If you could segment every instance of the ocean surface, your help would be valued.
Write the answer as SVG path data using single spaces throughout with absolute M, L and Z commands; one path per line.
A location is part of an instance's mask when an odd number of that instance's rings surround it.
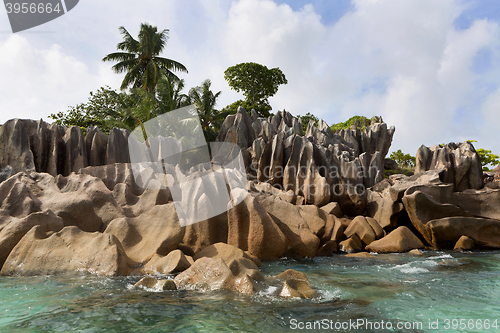
M 270 288 L 251 296 L 221 291 L 204 292 L 182 291 L 161 292 L 130 288 L 140 277 L 105 278 L 87 274 L 60 276 L 26 277 L 0 277 L 0 332 L 293 332 L 297 331 L 310 332 L 500 332 L 500 251 L 467 253 L 427 251 L 422 257 L 406 254 L 378 255 L 374 258 L 321 257 L 303 260 L 285 259 L 263 264 L 262 271 L 266 276 L 277 274 L 289 268 L 304 272 L 322 296 L 312 300 L 282 299 L 275 295 L 280 291 Z

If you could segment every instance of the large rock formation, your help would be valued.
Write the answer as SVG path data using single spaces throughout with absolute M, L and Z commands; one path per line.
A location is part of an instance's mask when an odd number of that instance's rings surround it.
M 66 176 L 84 167 L 118 163 L 126 163 L 130 161 L 127 140 L 129 135 L 128 131 L 116 128 L 111 131 L 109 136 L 102 133 L 96 128 L 89 128 L 85 137 L 79 127 L 65 127 L 54 124 L 50 125 L 41 120 L 37 121 L 21 119 L 13 119 L 0 126 L 0 168 L 3 169 L 7 166 L 11 166 L 13 174 L 22 171 L 28 171 L 47 172 L 54 176 L 60 174 Z
M 446 203 L 440 203 L 431 196 L 420 191 L 416 190 L 415 192 L 405 195 L 402 199 L 406 210 L 414 227 L 423 235 L 426 241 L 430 244 L 432 244 L 432 239 L 431 232 L 427 226 L 427 223 L 432 220 L 448 217 L 461 216 L 472 216 L 471 214 L 452 204 Z
M 241 203 L 231 209 L 228 213 L 228 234 L 227 243 L 249 252 L 253 255 L 264 260 L 277 260 L 284 254 L 287 248 L 286 237 L 270 216 L 256 199 L 249 194 Z
M 125 252 L 130 259 L 142 264 L 146 263 L 149 260 L 156 254 L 165 255 L 176 249 L 181 242 L 184 235 L 184 229 L 180 226 L 173 202 L 168 204 L 157 205 L 148 212 L 144 213 L 137 217 L 125 217 L 116 219 L 109 223 L 105 231 L 105 233 L 114 235 L 121 243 Z
M 297 195 L 305 198 L 306 203 L 322 206 L 331 201 L 339 201 L 345 214 L 356 215 L 363 213 L 366 203 L 365 188 L 370 187 L 383 179 L 383 161 L 389 149 L 394 131 L 393 127 L 388 129 L 386 124 L 380 118 L 374 119 L 373 123 L 364 130 L 357 129 L 340 131 L 335 134 L 324 121 L 310 122 L 304 136 L 300 120 L 284 110 L 269 118 L 250 118 L 244 109 L 239 108 L 236 115 L 228 116 L 221 127 L 217 141 L 237 144 L 242 148 L 248 173 L 260 182 L 266 182 L 285 191 L 291 190 Z
M 431 239 L 431 243 L 435 248 L 442 249 L 453 249 L 458 240 L 463 236 L 466 236 L 474 240 L 475 244 L 493 248 L 500 248 L 500 220 L 487 219 L 471 217 L 447 217 L 445 218 L 433 220 L 427 223 Z
M 500 220 L 500 190 L 485 188 L 480 190 L 468 190 L 466 191 L 453 193 L 453 202 L 459 207 L 475 216 Z
M 42 226 L 35 226 L 25 235 L 12 251 L 6 260 L 0 273 L 2 275 L 50 275 L 80 271 L 109 276 L 128 275 L 130 271 L 129 261 L 118 239 L 112 235 L 97 232 L 91 233 L 85 232 L 74 226 L 66 227 L 59 232 L 49 235 L 44 231 Z
M 451 143 L 444 145 L 436 145 L 429 148 L 423 145 L 418 149 L 416 157 L 416 167 L 415 172 L 418 173 L 429 170 L 442 169 L 445 171 L 441 174 L 441 180 L 445 183 L 451 183 L 455 185 L 456 191 L 462 191 L 468 189 L 479 189 L 483 187 L 483 173 L 481 163 L 479 156 L 470 142 L 464 142 L 462 143 Z
M 443 170 L 432 170 L 408 177 L 404 175 L 393 175 L 378 184 L 367 191 L 367 203 L 366 212 L 368 216 L 373 217 L 384 229 L 391 230 L 396 228 L 401 224 L 404 217 L 404 206 L 402 200 L 406 190 L 413 188 L 427 188 L 427 191 L 434 187 L 450 187 L 441 183 L 440 176 Z
M 237 114 L 228 116 L 221 128 L 217 141 L 237 144 L 240 148 L 248 177 L 249 191 L 240 197 L 233 191 L 225 211 L 200 222 L 182 227 L 174 200 L 176 185 L 171 176 L 187 184 L 185 195 L 191 199 L 182 216 L 208 211 L 211 207 L 207 189 L 201 178 L 214 170 L 209 163 L 184 166 L 179 161 L 156 169 L 154 165 L 140 164 L 134 177 L 128 149 L 129 132 L 115 128 L 107 135 L 94 128 L 87 129 L 85 137 L 79 127 L 70 128 L 27 120 L 11 120 L 0 127 L 0 263 L 3 274 L 52 274 L 70 271 L 87 271 L 104 275 L 180 273 L 175 282 L 179 289 L 227 289 L 245 293 L 255 293 L 263 279 L 257 267 L 261 260 L 275 260 L 285 256 L 298 258 L 331 255 L 339 250 L 348 253 L 366 250 L 378 252 L 401 252 L 429 245 L 438 248 L 466 248 L 457 240 L 465 239 L 474 246 L 499 247 L 500 213 L 500 189 L 482 188 L 482 174 L 477 154 L 470 143 L 420 148 L 417 157 L 417 174 L 413 176 L 394 175 L 383 181 L 384 161 L 395 131 L 377 118 L 364 130 L 357 128 L 333 132 L 324 121 L 310 122 L 304 135 L 301 120 L 284 111 L 268 118 L 249 117 L 243 108 Z M 285 297 L 314 297 L 318 295 L 305 279 L 295 276 L 280 281 L 279 294 Z M 237 175 L 226 176 L 226 183 L 215 186 L 210 196 L 218 198 L 240 180 Z M 156 137 L 150 140 L 152 151 L 160 157 L 165 140 Z M 154 280 L 143 280 L 142 286 L 157 285 Z M 212 159 L 218 164 L 221 155 Z

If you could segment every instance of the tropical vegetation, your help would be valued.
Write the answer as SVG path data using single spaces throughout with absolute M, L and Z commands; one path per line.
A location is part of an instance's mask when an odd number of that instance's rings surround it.
M 272 109 L 267 98 L 274 96 L 278 90 L 278 86 L 289 83 L 282 71 L 278 68 L 268 69 L 266 66 L 251 62 L 248 63 L 241 63 L 226 69 L 224 76 L 230 87 L 237 92 L 243 92 L 246 100 L 239 100 L 227 106 L 224 110 L 234 114 L 239 106 L 243 106 L 248 111 L 254 109 L 260 117 L 269 117 Z
M 188 72 L 185 66 L 178 62 L 170 59 L 159 56 L 165 47 L 168 39 L 169 29 L 158 31 L 157 27 L 152 26 L 147 23 L 142 23 L 138 37 L 138 40 L 134 39 L 128 31 L 122 26 L 119 28 L 123 41 L 117 44 L 117 49 L 123 52 L 117 52 L 111 53 L 104 57 L 102 61 L 110 61 L 117 62 L 112 68 L 115 73 L 126 73 L 121 85 L 120 89 L 123 90 L 129 87 L 136 88 L 142 88 L 148 92 L 153 94 L 158 83 L 163 76 L 178 82 L 179 78 L 172 71 L 177 71 Z

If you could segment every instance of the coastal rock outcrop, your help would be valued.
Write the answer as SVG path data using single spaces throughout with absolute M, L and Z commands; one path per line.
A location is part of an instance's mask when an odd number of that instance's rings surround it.
M 455 205 L 477 217 L 487 218 L 500 220 L 500 190 L 485 188 L 480 190 L 469 190 L 453 193 L 453 201 Z
M 153 274 L 157 273 L 162 274 L 170 274 L 174 273 L 181 272 L 189 268 L 194 262 L 193 258 L 184 254 L 181 250 L 176 249 L 170 252 L 166 255 L 160 255 L 156 253 L 147 263 L 142 270 L 145 274 Z
M 29 230 L 35 226 L 39 225 L 44 232 L 58 232 L 64 227 L 64 223 L 62 219 L 56 215 L 50 210 L 40 212 L 36 212 L 22 218 L 11 217 L 0 230 L 0 267 L 3 265 L 8 256 L 16 245 Z
M 284 201 L 276 197 L 270 196 L 259 196 L 257 199 L 278 226 L 286 238 L 288 247 L 287 246 L 286 255 L 299 258 L 304 257 L 313 257 L 315 256 L 320 245 L 320 239 L 311 229 L 308 223 L 304 218 L 305 213 L 301 214 L 298 207 Z
M 418 150 L 416 156 L 416 164 L 415 173 L 418 173 L 429 170 L 442 169 L 444 170 L 441 176 L 441 180 L 445 183 L 451 183 L 455 185 L 455 190 L 459 192 L 468 189 L 480 189 L 484 186 L 483 179 L 483 174 L 481 162 L 479 156 L 470 142 L 464 142 L 462 143 L 451 143 L 444 145 L 436 145 L 429 148 L 423 145 Z
M 388 253 L 407 252 L 413 249 L 417 249 L 424 248 L 424 244 L 411 232 L 411 230 L 404 226 L 401 226 L 390 233 L 386 236 L 380 239 L 369 244 L 366 248 L 367 251 L 373 252 L 384 253 Z
M 463 236 L 466 236 L 474 240 L 475 245 L 492 248 L 500 248 L 500 220 L 487 219 L 471 217 L 447 217 L 441 219 L 433 220 L 427 223 L 427 225 L 431 238 L 431 245 L 438 249 L 453 249 L 458 240 Z
M 250 276 L 251 275 L 257 276 L 260 281 L 264 279 L 259 272 L 257 267 L 250 261 L 246 259 L 236 259 L 227 264 L 222 258 L 216 258 L 202 257 L 195 261 L 191 267 L 178 275 L 173 279 L 178 289 L 182 289 L 203 291 L 216 290 L 229 290 L 245 294 L 253 294 L 257 287 L 255 279 Z M 244 263 L 233 263 L 240 260 L 245 261 Z M 242 271 L 241 266 L 247 267 Z M 249 274 L 249 270 L 255 271 Z M 232 266 L 235 272 L 231 271 Z
M 404 205 L 402 201 L 404 194 L 408 189 L 417 187 L 423 190 L 423 188 L 431 188 L 434 186 L 441 186 L 442 184 L 440 177 L 442 170 L 430 170 L 413 176 L 397 175 L 393 175 L 367 190 L 367 199 L 366 214 L 376 220 L 382 228 L 389 230 L 395 229 L 399 226 L 401 218 L 404 217 Z
M 349 239 L 351 237 L 356 234 L 361 241 L 363 247 L 372 243 L 372 242 L 385 236 L 385 232 L 384 231 L 375 219 L 371 218 L 372 217 L 356 216 L 351 222 L 347 228 L 344 233 Z
M 287 239 L 281 230 L 257 200 L 252 195 L 247 195 L 244 201 L 243 201 L 228 211 L 228 231 L 227 244 L 233 245 L 245 251 L 249 251 L 253 255 L 264 260 L 276 260 L 282 257 L 287 249 Z
M 432 220 L 448 217 L 461 216 L 472 216 L 471 214 L 454 205 L 447 203 L 442 204 L 436 201 L 434 198 L 427 194 L 417 190 L 411 194 L 405 195 L 402 199 L 407 213 L 413 225 L 429 244 L 433 243 L 431 233 L 427 225 L 428 222 Z
M 283 283 L 280 291 L 279 296 L 287 298 L 291 298 L 295 297 L 300 298 L 314 298 L 319 296 L 319 293 L 314 289 L 312 285 L 307 278 L 305 274 L 292 269 L 289 269 L 275 276 L 267 277 L 266 281 L 270 283 Z
M 184 230 L 181 226 L 178 220 L 173 202 L 168 204 L 154 206 L 149 212 L 144 213 L 137 217 L 125 217 L 113 220 L 106 228 L 105 233 L 114 235 L 121 243 L 126 254 L 132 260 L 144 264 L 156 254 L 162 255 L 166 255 L 175 250 L 182 240 L 184 235 Z
M 45 232 L 41 226 L 35 226 L 21 239 L 8 256 L 0 272 L 1 275 L 22 275 L 26 276 L 39 275 L 52 275 L 79 271 L 108 276 L 119 276 L 128 275 L 130 271 L 129 261 L 118 239 L 114 235 L 95 232 L 85 232 L 74 226 L 69 226 L 56 233 L 49 234 Z
M 94 127 L 88 129 L 85 137 L 80 127 L 68 127 L 55 124 L 50 125 L 41 120 L 37 121 L 25 119 L 13 119 L 0 126 L 0 168 L 11 167 L 13 174 L 23 171 L 47 172 L 54 176 L 60 175 L 67 176 L 72 172 L 76 172 L 83 167 L 119 163 L 125 163 L 130 162 L 127 139 L 130 133 L 126 130 L 115 128 L 111 131 L 109 136 L 104 134 Z
M 243 150 L 248 174 L 260 182 L 266 182 L 287 192 L 291 190 L 296 195 L 304 198 L 306 203 L 322 206 L 332 201 L 339 202 L 344 213 L 354 215 L 363 213 L 366 203 L 366 198 L 361 189 L 372 186 L 383 179 L 383 161 L 389 149 L 395 128 L 388 128 L 381 118 L 374 118 L 372 124 L 365 129 L 344 130 L 334 133 L 324 121 L 309 123 L 304 135 L 300 119 L 285 111 L 278 111 L 276 115 L 266 118 L 250 118 L 243 108 L 239 108 L 236 115 L 228 116 L 221 127 L 217 141 L 238 144 Z

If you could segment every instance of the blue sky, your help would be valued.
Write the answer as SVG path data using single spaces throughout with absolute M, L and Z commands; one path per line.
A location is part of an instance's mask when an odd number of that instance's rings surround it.
M 500 154 L 500 142 L 497 135 L 500 118 L 500 1 L 432 0 L 314 0 L 308 1 L 288 0 L 188 0 L 144 1 L 122 0 L 119 6 L 109 1 L 86 0 L 80 2 L 72 11 L 53 21 L 22 33 L 12 34 L 5 9 L 0 9 L 0 124 L 13 117 L 50 120 L 49 115 L 87 100 L 89 92 L 105 85 L 118 88 L 123 76 L 112 73 L 110 63 L 102 63 L 102 57 L 113 51 L 120 40 L 118 27 L 123 25 L 135 36 L 142 21 L 170 30 L 170 38 L 163 55 L 181 62 L 188 68 L 189 74 L 180 74 L 188 88 L 198 85 L 207 78 L 211 79 L 213 91 L 221 91 L 218 108 L 243 97 L 230 89 L 222 75 L 226 68 L 238 63 L 251 61 L 282 69 L 289 81 L 270 101 L 274 111 L 285 109 L 295 114 L 314 113 L 331 125 L 355 115 L 381 115 L 388 124 L 396 126 L 392 150 L 399 149 L 414 154 L 421 144 L 429 146 L 439 143 L 475 139 L 479 145 Z

